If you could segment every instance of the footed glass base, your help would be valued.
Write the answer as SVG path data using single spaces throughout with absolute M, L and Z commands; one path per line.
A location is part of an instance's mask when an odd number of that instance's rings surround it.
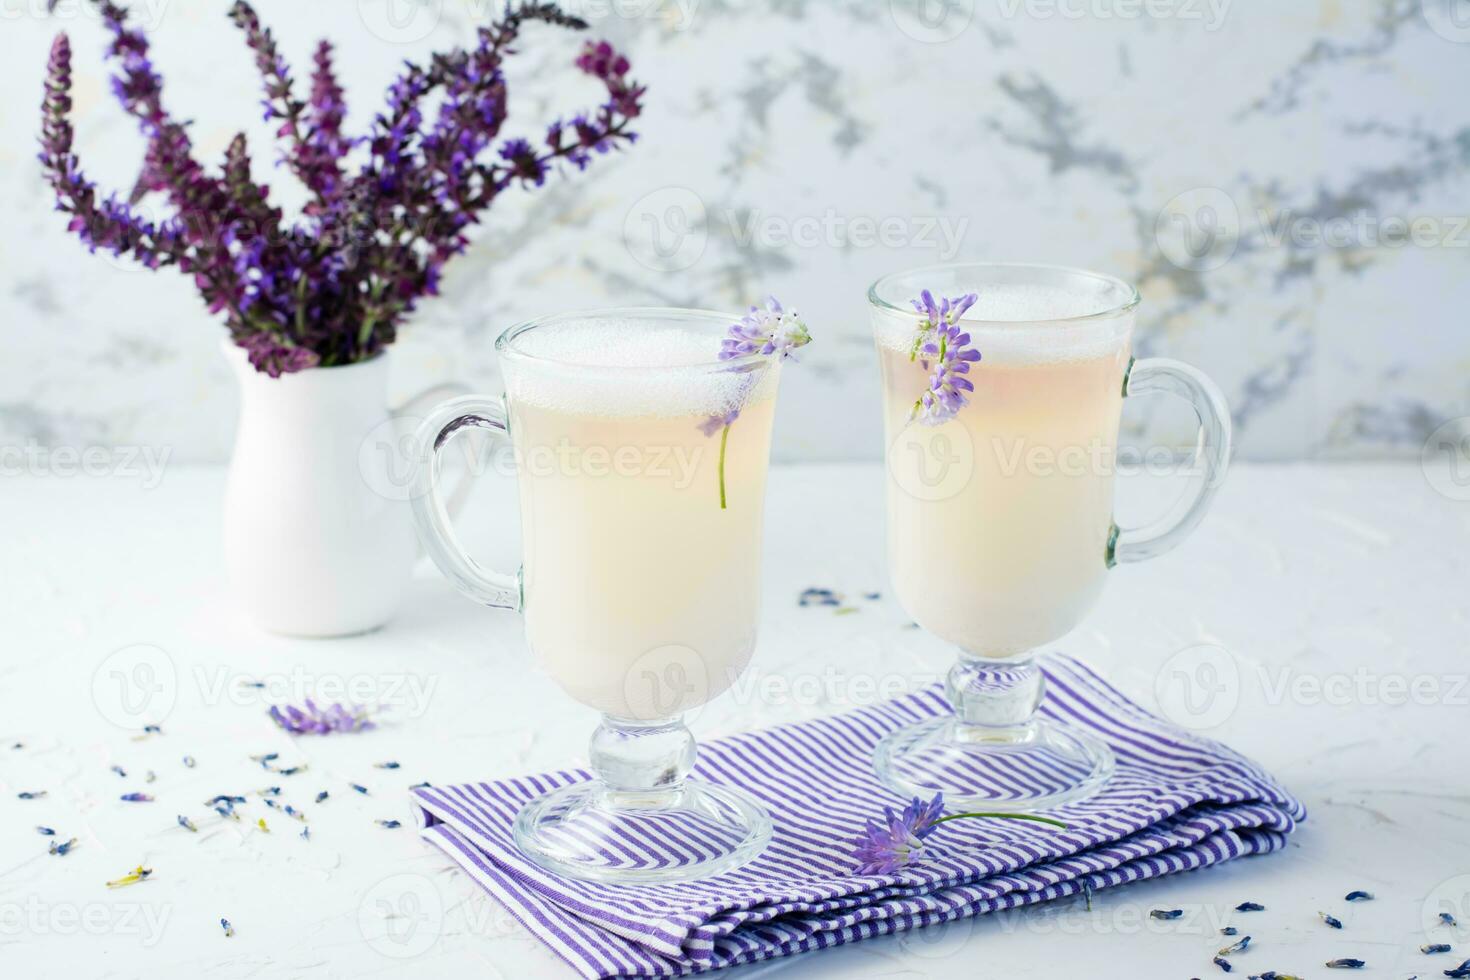
M 1083 732 L 1039 720 L 1016 727 L 993 728 L 965 723 L 954 717 L 946 717 L 895 731 L 880 742 L 875 751 L 875 768 L 882 781 L 901 796 L 927 799 L 942 791 L 947 809 L 1023 812 L 1049 808 L 1094 794 L 1106 781 L 1115 767 L 1114 755 L 1105 743 Z
M 614 792 L 596 780 L 558 789 L 524 806 L 514 825 L 515 842 L 530 859 L 550 872 L 573 878 L 613 883 L 644 884 L 675 882 L 711 876 L 743 866 L 761 853 L 770 841 L 772 826 L 766 811 L 749 795 L 736 789 L 689 779 L 675 790 L 644 793 Z

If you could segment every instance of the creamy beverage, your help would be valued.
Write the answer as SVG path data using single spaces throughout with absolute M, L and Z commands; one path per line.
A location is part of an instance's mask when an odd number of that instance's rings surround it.
M 524 607 L 529 644 L 553 679 L 580 702 L 617 718 L 647 720 L 672 717 L 724 691 L 746 667 L 754 646 L 759 594 L 763 504 L 778 368 L 768 361 L 744 373 L 714 362 L 720 339 L 708 331 L 620 324 L 602 319 L 524 335 L 506 369 L 507 397 L 518 468 L 523 536 Z M 722 421 L 737 408 L 739 415 L 726 429 Z M 721 445 L 725 507 L 721 507 Z
M 983 357 L 967 374 L 975 389 L 953 419 L 931 427 L 909 419 L 915 403 L 928 386 L 928 371 L 910 356 L 918 320 L 890 312 L 876 320 L 883 383 L 888 475 L 887 512 L 889 563 L 899 601 L 921 627 L 975 655 L 998 658 L 1025 654 L 1068 633 L 1090 609 L 1102 588 L 1113 509 L 1113 463 L 1129 349 L 1126 320 L 1037 323 L 1090 313 L 1076 297 L 1039 286 L 999 285 L 984 290 L 961 322 Z

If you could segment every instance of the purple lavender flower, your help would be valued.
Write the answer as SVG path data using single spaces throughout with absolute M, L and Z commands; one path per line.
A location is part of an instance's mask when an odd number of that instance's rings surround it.
M 785 310 L 775 296 L 769 296 L 765 309 L 752 305 L 747 314 L 729 328 L 718 355 L 720 360 L 776 355 L 778 361 L 792 356 L 792 351 L 809 343 L 811 339 L 808 329 L 795 310 Z M 730 425 L 739 418 L 740 408 L 738 404 L 724 413 L 711 416 L 699 424 L 700 431 L 707 436 L 721 435 L 718 469 L 720 509 L 727 509 L 725 463 Z M 614 70 L 620 62 L 604 64 L 605 53 L 599 49 L 583 53 L 594 73 Z M 736 366 L 731 370 L 751 370 L 747 367 Z
M 792 356 L 794 350 L 809 343 L 811 339 L 808 329 L 795 310 L 786 311 L 775 297 L 770 296 L 764 309 L 753 306 L 741 320 L 730 327 L 719 354 L 720 360 L 725 360 L 753 355 L 777 355 L 782 360 Z
M 915 797 L 902 811 L 895 813 L 891 808 L 885 808 L 883 822 L 869 820 L 864 834 L 854 841 L 853 857 L 857 862 L 857 873 L 864 875 L 882 875 L 891 874 L 910 864 L 924 849 L 925 841 L 939 824 L 951 820 L 973 818 L 1011 819 L 1045 823 L 1065 829 L 1067 825 L 1055 819 L 1029 814 L 989 812 L 971 812 L 943 815 L 943 798 L 941 793 L 926 803 Z
M 884 810 L 884 823 L 869 820 L 863 837 L 857 839 L 853 855 L 858 862 L 857 874 L 889 874 L 907 865 L 923 848 L 923 841 L 934 829 L 943 809 L 942 794 L 938 794 L 927 804 L 915 797 L 900 813 L 894 813 L 891 807 Z
M 930 291 L 924 289 L 919 299 L 911 301 L 914 309 L 924 315 L 910 355 L 931 372 L 929 388 L 916 401 L 910 416 L 926 425 L 938 425 L 954 417 L 968 401 L 964 393 L 974 390 L 973 383 L 966 378 L 971 364 L 982 359 L 980 352 L 971 347 L 971 336 L 958 327 L 958 321 L 979 297 L 973 293 L 936 302 Z
M 409 63 L 389 91 L 387 105 L 361 140 L 342 133 L 347 110 L 328 41 L 317 44 L 308 98 L 297 95 L 296 80 L 273 35 L 245 0 L 231 4 L 228 16 L 242 31 L 264 85 L 263 114 L 276 125 L 284 163 L 313 193 L 302 220 L 290 220 L 269 202 L 268 188 L 254 181 L 244 135 L 231 142 L 219 173 L 208 171 L 195 157 L 187 123 L 169 114 L 145 34 L 127 24 L 127 11 L 112 0 L 92 0 L 112 38 L 107 53 L 116 66 L 112 90 L 148 141 L 144 162 L 130 197 L 102 193 L 84 176 L 73 149 L 70 48 L 64 33 L 53 44 L 46 81 L 40 160 L 69 226 L 88 247 L 131 256 L 150 269 L 173 265 L 192 278 L 211 313 L 222 313 L 233 342 L 246 349 L 255 368 L 270 375 L 367 360 L 395 340 L 398 327 L 423 297 L 436 294 L 444 264 L 469 246 L 468 231 L 499 194 L 514 186 L 539 187 L 562 161 L 582 170 L 594 156 L 633 142 L 644 88 L 628 79 L 629 62 L 606 43 L 589 44 L 575 58 L 578 68 L 602 83 L 607 96 L 600 106 L 549 128 L 543 144 L 502 136 L 508 96 L 502 67 L 526 25 L 535 22 L 581 30 L 588 24 L 545 2 L 520 2 L 478 33 L 473 47 L 436 54 L 424 65 Z M 155 225 L 133 211 L 141 197 L 155 193 L 164 195 L 176 214 Z M 424 102 L 437 93 L 443 96 L 431 121 L 426 121 Z M 350 166 L 347 158 L 360 145 L 366 159 Z
M 334 704 L 324 709 L 318 707 L 312 699 L 306 698 L 303 707 L 288 705 L 271 707 L 269 715 L 280 727 L 294 734 L 326 734 L 334 732 L 356 732 L 375 727 L 375 723 L 368 718 L 368 709 L 357 707 L 349 708 L 341 704 Z

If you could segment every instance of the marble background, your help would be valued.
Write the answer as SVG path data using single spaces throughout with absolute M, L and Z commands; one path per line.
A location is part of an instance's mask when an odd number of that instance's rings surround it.
M 1254 459 L 1415 455 L 1438 424 L 1470 413 L 1470 98 L 1470 3 L 1465 0 L 655 0 L 572 0 L 597 33 L 626 46 L 650 92 L 639 146 L 582 174 L 502 198 L 438 300 L 425 305 L 396 349 L 393 384 L 398 395 L 451 376 L 495 387 L 494 335 L 527 315 L 599 305 L 645 303 L 731 308 L 771 291 L 803 309 L 819 340 L 788 376 L 777 440 L 781 458 L 876 458 L 882 447 L 864 293 L 872 279 L 896 268 L 957 258 L 1035 260 L 1097 268 L 1137 281 L 1144 296 L 1139 348 L 1201 365 L 1224 387 L 1234 409 L 1240 455 Z M 107 93 L 97 17 L 73 0 L 46 16 L 44 0 L 0 0 L 0 204 L 6 219 L 0 241 L 0 445 L 154 447 L 178 460 L 221 461 L 230 453 L 235 397 L 214 324 L 183 279 L 86 254 L 52 211 L 33 156 L 44 62 L 53 31 L 70 30 L 76 51 L 78 144 L 85 166 L 106 185 L 128 185 L 142 145 Z M 260 172 L 288 205 L 301 195 L 270 161 L 251 62 L 219 1 L 135 0 L 177 115 L 194 118 L 196 145 L 212 160 L 246 119 Z M 338 40 L 354 127 L 369 119 L 399 60 L 467 40 L 493 0 L 258 0 L 301 74 L 316 36 Z M 537 134 L 548 119 L 594 100 L 594 87 L 567 68 L 577 39 L 535 28 L 512 72 L 512 132 Z M 1134 437 L 1173 438 L 1183 429 L 1173 410 L 1144 403 L 1127 411 Z

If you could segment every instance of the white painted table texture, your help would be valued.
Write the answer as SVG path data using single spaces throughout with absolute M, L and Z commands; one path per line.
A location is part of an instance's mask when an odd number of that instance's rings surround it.
M 18 477 L 0 481 L 0 591 L 6 603 L 0 669 L 0 957 L 6 977 L 571 976 L 568 969 L 413 832 L 405 788 L 537 771 L 581 762 L 595 719 L 536 670 L 515 615 L 474 607 L 425 567 L 405 612 L 385 630 L 353 639 L 302 642 L 260 634 L 238 617 L 223 582 L 218 542 L 221 469 L 170 468 L 155 488 L 127 478 Z M 1077 902 L 1012 912 L 742 970 L 822 977 L 1207 977 L 1227 921 L 1255 938 L 1235 970 L 1323 976 L 1325 959 L 1351 955 L 1368 961 L 1363 977 L 1435 976 L 1470 954 L 1470 762 L 1466 762 L 1470 505 L 1437 492 L 1414 464 L 1237 466 L 1204 527 L 1176 554 L 1116 571 L 1096 612 L 1063 644 L 1144 703 L 1164 708 L 1259 760 L 1305 800 L 1311 815 L 1285 853 L 1096 895 L 1090 912 Z M 889 596 L 882 550 L 882 475 L 876 465 L 777 467 L 770 482 L 762 637 L 751 673 L 692 720 L 700 738 L 841 710 L 938 677 L 951 653 L 915 629 Z M 290 738 L 266 720 L 266 706 L 315 692 L 328 698 L 388 703 L 380 728 L 364 734 Z M 465 521 L 467 538 L 486 559 L 513 560 L 517 542 L 491 512 L 512 499 L 509 481 L 483 479 Z M 310 829 L 252 799 L 238 825 L 213 816 L 203 800 L 273 786 L 308 816 Z M 1118 492 L 1130 517 L 1158 505 L 1168 487 L 1131 479 Z M 806 586 L 836 588 L 860 611 L 845 616 L 795 601 Z M 267 774 L 249 756 L 273 752 L 308 769 L 291 777 Z M 37 824 L 79 841 L 72 854 L 51 857 Z M 103 885 L 142 863 L 155 872 L 146 883 L 111 891 Z M 1425 930 L 1422 919 L 1444 909 L 1459 916 L 1460 929 Z M 1455 944 L 1450 955 L 1424 956 L 1417 947 L 1433 940 Z M 1348 905 L 1342 897 L 1356 887 L 1376 893 L 1375 901 Z M 1186 910 L 1174 923 L 1147 918 L 1159 906 Z M 1228 911 L 1246 899 L 1268 908 L 1248 917 Z M 121 803 L 127 791 L 148 791 L 156 803 Z M 136 740 L 136 730 L 152 719 L 162 733 Z M 1339 916 L 1345 929 L 1327 929 L 1317 911 Z M 193 818 L 197 835 L 175 825 L 178 813 Z

